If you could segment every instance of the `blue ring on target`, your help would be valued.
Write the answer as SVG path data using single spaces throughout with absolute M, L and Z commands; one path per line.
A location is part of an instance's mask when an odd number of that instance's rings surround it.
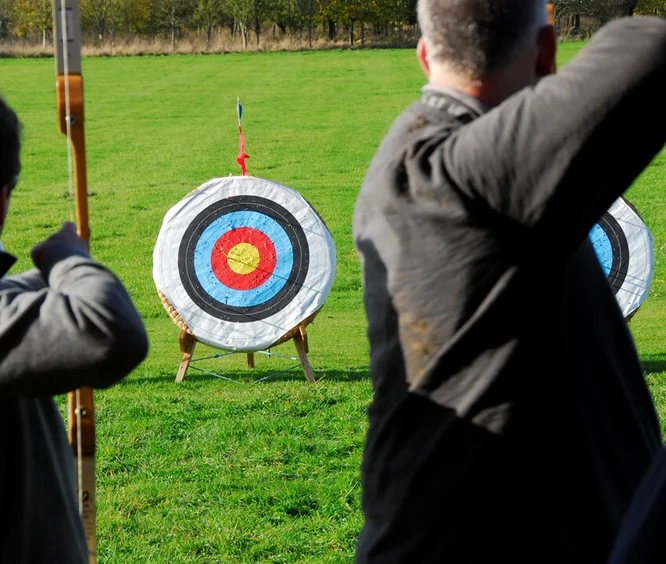
M 588 236 L 615 296 L 622 287 L 626 279 L 629 268 L 629 249 L 626 235 L 618 221 L 607 211 L 593 227 Z
M 591 241 L 596 254 L 597 258 L 601 265 L 605 275 L 608 277 L 612 269 L 613 263 L 613 250 L 611 242 L 607 233 L 597 224 L 595 224 L 589 235 Z
M 276 220 L 264 214 L 251 211 L 237 211 L 222 216 L 211 223 L 200 236 L 194 251 L 194 270 L 201 286 L 213 299 L 232 307 L 251 307 L 268 301 L 280 292 L 287 283 L 294 261 L 292 244 L 286 232 Z M 211 257 L 216 243 L 226 232 L 243 227 L 251 227 L 264 233 L 272 242 L 276 250 L 276 266 L 270 278 L 263 284 L 250 290 L 241 290 L 230 288 L 217 278 L 212 268 Z

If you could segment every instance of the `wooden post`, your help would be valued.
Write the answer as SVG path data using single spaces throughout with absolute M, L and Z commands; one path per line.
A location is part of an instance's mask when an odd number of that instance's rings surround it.
M 254 369 L 255 367 L 255 358 L 254 353 L 248 353 L 247 356 L 247 363 L 249 368 Z
M 181 330 L 179 340 L 181 356 L 181 362 L 175 382 L 179 383 L 183 382 L 187 373 L 197 341 L 196 338 L 185 330 Z
M 309 342 L 305 327 L 304 325 L 300 325 L 298 329 L 300 329 L 298 333 L 302 340 L 303 340 L 304 344 L 305 353 L 309 355 Z
M 310 383 L 316 383 L 312 371 L 307 355 L 309 351 L 307 336 L 306 331 L 304 326 L 300 324 L 298 332 L 293 337 L 294 344 L 303 368 L 304 374 L 307 379 Z

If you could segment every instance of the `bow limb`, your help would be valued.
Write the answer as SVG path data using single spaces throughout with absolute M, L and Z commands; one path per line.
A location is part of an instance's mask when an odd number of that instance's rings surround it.
M 76 217 L 79 235 L 89 241 L 90 233 L 88 215 L 88 197 L 85 147 L 83 82 L 81 68 L 81 39 L 78 0 L 53 0 L 54 12 L 54 35 L 57 75 L 56 85 L 58 118 L 60 131 L 67 136 L 69 145 L 70 177 L 74 174 L 74 194 Z M 89 550 L 90 564 L 96 564 L 95 439 L 95 417 L 92 388 L 83 388 L 69 393 L 69 440 L 76 463 L 79 505 Z

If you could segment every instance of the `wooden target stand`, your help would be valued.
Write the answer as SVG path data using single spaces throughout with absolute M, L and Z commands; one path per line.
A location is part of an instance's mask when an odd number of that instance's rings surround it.
M 172 320 L 180 329 L 179 343 L 181 359 L 175 382 L 182 384 L 192 363 L 197 360 L 192 357 L 198 341 L 187 325 L 164 295 L 158 290 L 161 301 Z M 312 384 L 316 383 L 308 357 L 309 349 L 306 326 L 314 320 L 318 312 L 316 312 L 275 342 L 269 349 L 291 340 L 293 341 L 305 378 Z M 255 368 L 255 353 L 250 351 L 247 355 L 247 364 L 250 369 Z M 270 356 L 271 352 L 261 351 L 256 351 Z M 235 354 L 232 350 L 227 354 Z

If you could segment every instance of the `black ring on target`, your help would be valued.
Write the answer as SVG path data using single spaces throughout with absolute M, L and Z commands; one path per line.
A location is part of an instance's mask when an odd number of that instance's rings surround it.
M 212 204 L 196 216 L 185 232 L 180 244 L 178 261 L 180 278 L 184 289 L 195 304 L 208 314 L 226 321 L 242 323 L 255 321 L 267 318 L 277 313 L 290 303 L 301 288 L 307 276 L 309 264 L 309 245 L 302 227 L 293 215 L 283 207 L 273 201 L 260 197 L 248 195 L 243 195 L 224 199 Z M 270 299 L 257 305 L 246 307 L 231 306 L 217 300 L 206 291 L 200 282 L 195 270 L 195 251 L 197 244 L 208 227 L 223 216 L 235 212 L 253 212 L 264 215 L 278 223 L 285 232 L 289 240 L 293 254 L 293 266 L 282 289 Z
M 629 248 L 625 233 L 615 218 L 609 213 L 605 213 L 597 224 L 603 231 L 607 237 L 612 249 L 612 265 L 607 275 L 608 281 L 612 288 L 615 295 L 618 293 L 624 283 L 628 273 L 629 263 Z

